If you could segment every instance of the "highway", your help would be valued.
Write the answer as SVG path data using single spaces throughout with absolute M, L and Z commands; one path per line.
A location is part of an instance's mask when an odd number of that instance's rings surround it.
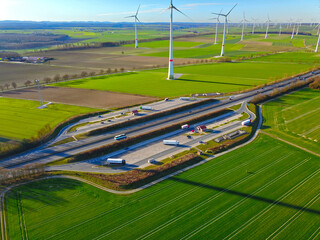
M 162 128 L 179 122 L 186 121 L 193 118 L 220 110 L 245 102 L 250 101 L 258 92 L 266 94 L 271 92 L 274 88 L 278 88 L 286 86 L 295 81 L 299 80 L 299 78 L 293 78 L 283 82 L 274 84 L 266 87 L 241 94 L 235 95 L 230 98 L 215 103 L 197 107 L 191 110 L 181 112 L 168 116 L 160 118 L 118 130 L 113 131 L 81 140 L 64 144 L 58 146 L 45 148 L 47 145 L 43 147 L 24 154 L 20 154 L 19 156 L 4 159 L 0 161 L 0 167 L 7 167 L 9 168 L 21 166 L 25 164 L 37 162 L 38 163 L 47 163 L 67 157 L 114 142 L 113 136 L 123 133 L 126 133 L 130 137 Z M 309 73 L 302 76 L 303 79 L 313 75 Z M 314 73 L 319 74 L 320 70 Z M 65 128 L 64 132 L 66 132 Z

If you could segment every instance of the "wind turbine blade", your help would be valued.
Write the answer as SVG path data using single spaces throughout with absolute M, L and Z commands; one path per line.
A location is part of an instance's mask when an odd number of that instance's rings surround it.
M 141 23 L 141 22 L 137 16 L 135 17 L 138 22 Z
M 158 14 L 162 14 L 167 11 L 171 9 L 170 7 L 168 8 L 163 10 Z
M 134 18 L 136 16 L 134 15 L 125 17 L 126 18 Z
M 236 3 L 232 9 L 225 15 L 228 16 L 237 5 L 239 3 Z
M 136 15 L 137 16 L 139 12 L 141 4 L 140 4 L 137 10 Z
M 174 6 L 173 5 L 173 9 L 174 9 L 186 17 L 193 21 L 192 18 L 185 14 Z

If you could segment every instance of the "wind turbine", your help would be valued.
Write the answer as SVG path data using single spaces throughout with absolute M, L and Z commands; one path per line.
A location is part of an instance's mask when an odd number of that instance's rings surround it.
M 252 18 L 253 21 L 252 34 L 255 34 L 255 28 L 257 19 Z
M 293 25 L 293 29 L 291 37 L 292 40 L 294 37 L 295 29 L 295 25 Z
M 217 42 L 218 28 L 218 26 L 220 22 L 219 17 L 220 17 L 219 14 L 217 18 L 213 18 L 211 19 L 216 19 L 217 20 L 216 22 L 215 37 L 215 41 L 214 43 L 216 46 Z M 221 15 L 221 13 L 223 9 L 221 9 L 220 13 Z
M 226 25 L 228 21 L 227 20 L 228 16 L 237 5 L 236 3 L 233 8 L 226 14 L 216 13 L 212 13 L 216 15 L 225 17 L 224 26 L 223 39 L 222 43 L 221 56 L 224 56 L 225 50 L 225 46 L 226 30 Z
M 243 41 L 244 34 L 245 22 L 248 22 L 245 17 L 245 13 L 243 13 L 242 27 L 242 31 L 241 40 L 239 41 Z
M 296 35 L 300 34 L 299 33 L 299 28 L 301 25 L 301 20 L 298 20 L 297 26 Z
M 317 53 L 319 48 L 320 38 L 320 33 L 319 35 L 316 47 L 315 52 Z
M 178 9 L 173 5 L 172 0 L 171 1 L 169 8 L 165 10 L 170 10 L 170 39 L 169 56 L 169 61 L 168 76 L 167 80 L 174 80 L 173 62 L 173 10 L 175 10 L 185 16 L 189 18 L 188 16 Z
M 138 48 L 138 43 L 137 28 L 137 21 L 140 22 L 139 18 L 138 20 L 138 15 L 140 7 L 140 4 L 135 15 L 129 16 L 125 18 L 134 18 L 135 20 L 135 48 Z
M 268 35 L 268 33 L 270 25 L 271 20 L 270 19 L 268 14 L 267 26 L 266 31 L 265 39 L 267 39 Z
M 281 36 L 282 32 L 282 25 L 280 21 L 279 23 L 279 36 Z

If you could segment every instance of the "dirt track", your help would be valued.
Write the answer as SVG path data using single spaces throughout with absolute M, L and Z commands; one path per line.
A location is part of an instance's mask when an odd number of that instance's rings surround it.
M 83 106 L 95 108 L 122 108 L 138 104 L 141 104 L 155 100 L 155 98 L 135 95 L 126 94 L 103 91 L 83 89 L 50 87 L 44 87 L 41 92 L 45 102 L 46 101 L 68 104 L 73 105 Z M 36 88 L 28 88 L 30 89 L 19 90 L 8 92 L 2 94 L 3 97 L 34 100 L 38 100 L 38 92 Z

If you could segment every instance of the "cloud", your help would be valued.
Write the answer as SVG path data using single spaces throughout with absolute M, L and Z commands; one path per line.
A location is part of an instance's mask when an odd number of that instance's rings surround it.
M 99 16 L 109 16 L 124 15 L 128 15 L 133 14 L 133 15 L 137 12 L 133 11 L 131 12 L 117 12 L 109 13 L 99 14 Z M 141 13 L 151 13 L 160 12 L 164 10 L 163 8 L 154 8 L 156 9 L 145 10 L 138 12 Z
M 190 3 L 192 4 L 186 4 L 181 6 L 184 7 L 190 7 L 205 6 L 216 5 L 220 5 L 223 3 Z

